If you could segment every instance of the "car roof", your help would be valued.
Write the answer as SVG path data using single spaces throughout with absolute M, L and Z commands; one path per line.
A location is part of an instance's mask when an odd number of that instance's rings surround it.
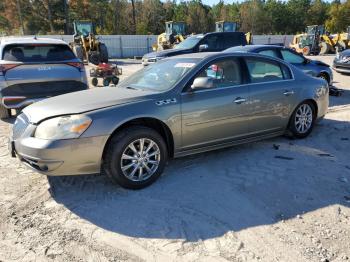
M 67 45 L 67 43 L 60 39 L 48 38 L 41 38 L 37 37 L 33 36 L 35 37 L 4 37 L 0 38 L 0 45 L 5 46 L 5 45 L 14 44 L 63 44 Z
M 247 45 L 243 46 L 239 46 L 231 47 L 223 51 L 225 52 L 242 51 L 249 52 L 260 49 L 266 49 L 264 48 L 271 49 L 281 49 L 285 48 L 285 47 L 278 45 Z
M 182 59 L 191 58 L 198 59 L 215 58 L 219 58 L 227 56 L 232 56 L 243 57 L 241 56 L 248 57 L 260 57 L 266 59 L 274 60 L 279 62 L 286 63 L 286 62 L 278 58 L 268 56 L 259 54 L 257 53 L 251 53 L 243 51 L 238 51 L 236 52 L 203 52 L 195 53 L 183 54 L 170 57 L 166 58 L 167 59 Z

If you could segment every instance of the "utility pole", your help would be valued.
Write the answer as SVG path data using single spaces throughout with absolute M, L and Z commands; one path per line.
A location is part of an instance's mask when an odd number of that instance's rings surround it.
M 25 32 L 24 31 L 24 26 L 23 22 L 21 9 L 20 4 L 20 0 L 17 0 L 16 2 L 18 14 L 19 15 L 19 19 L 21 31 L 21 33 L 23 36 Z

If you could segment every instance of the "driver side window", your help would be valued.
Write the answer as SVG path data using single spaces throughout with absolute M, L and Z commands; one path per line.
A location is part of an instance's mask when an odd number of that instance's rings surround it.
M 288 50 L 281 50 L 281 52 L 283 59 L 284 60 L 289 63 L 296 64 L 300 64 L 304 63 L 304 59 L 305 60 L 302 56 L 295 54 L 292 52 Z

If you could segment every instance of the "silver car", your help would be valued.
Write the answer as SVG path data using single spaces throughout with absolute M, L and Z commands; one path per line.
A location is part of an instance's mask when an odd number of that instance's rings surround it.
M 2 119 L 10 117 L 10 109 L 20 109 L 34 102 L 41 100 L 45 98 L 70 92 L 84 90 L 88 88 L 84 66 L 80 60 L 76 58 L 68 45 L 61 40 L 53 39 L 30 37 L 25 38 L 4 38 L 0 40 L 0 118 Z
M 304 138 L 310 134 L 316 121 L 326 114 L 329 101 L 328 94 L 329 90 L 326 80 L 309 77 L 295 67 L 275 58 L 249 53 L 198 53 L 164 59 L 137 72 L 122 82 L 117 88 L 95 89 L 59 96 L 42 101 L 25 108 L 14 124 L 11 151 L 24 163 L 41 173 L 48 175 L 77 175 L 103 172 L 115 182 L 125 188 L 138 189 L 150 185 L 161 175 L 168 159 L 282 135 L 287 133 L 298 138 Z

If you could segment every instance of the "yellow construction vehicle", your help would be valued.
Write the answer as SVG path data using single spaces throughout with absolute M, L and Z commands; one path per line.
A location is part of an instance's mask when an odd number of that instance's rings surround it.
M 153 51 L 160 51 L 166 49 L 170 49 L 174 47 L 174 45 L 175 45 L 183 41 L 185 38 L 186 25 L 185 22 L 179 22 L 169 21 L 165 23 L 165 25 L 166 29 L 164 33 L 160 34 L 157 38 L 157 43 L 152 46 Z
M 74 29 L 73 42 L 70 43 L 71 48 L 77 57 L 83 61 L 87 61 L 97 65 L 100 63 L 108 63 L 108 51 L 106 45 L 102 43 L 95 37 L 93 24 L 89 21 L 74 21 L 73 23 Z
M 238 29 L 238 23 L 234 22 L 227 21 L 221 20 L 223 21 L 217 21 L 215 24 L 216 32 L 236 32 Z M 252 44 L 252 34 L 253 33 L 249 32 L 245 34 L 246 38 L 247 44 Z
M 302 33 L 304 34 L 300 34 L 294 35 L 293 39 L 289 46 L 292 49 L 299 53 L 303 53 L 303 49 L 301 45 L 301 43 L 302 37 L 306 34 Z

